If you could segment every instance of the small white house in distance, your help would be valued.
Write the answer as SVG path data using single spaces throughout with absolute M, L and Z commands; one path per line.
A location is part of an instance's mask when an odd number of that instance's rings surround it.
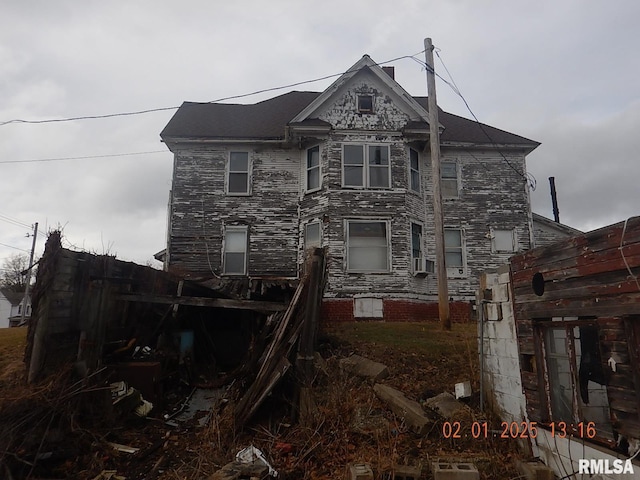
M 12 308 L 12 304 L 5 294 L 5 289 L 0 289 L 0 328 L 5 328 L 9 327 L 9 319 L 11 315 Z
M 22 317 L 22 313 L 24 292 L 16 292 L 6 288 L 2 288 L 0 291 L 0 328 L 21 326 Z M 25 323 L 31 317 L 31 302 L 29 297 L 26 303 Z

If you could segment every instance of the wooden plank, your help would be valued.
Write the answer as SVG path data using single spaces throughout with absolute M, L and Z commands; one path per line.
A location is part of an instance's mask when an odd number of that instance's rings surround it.
M 628 220 L 625 230 L 623 222 L 584 234 L 552 245 L 531 250 L 511 258 L 510 262 L 514 270 L 521 270 L 555 262 L 565 259 L 575 257 L 577 252 L 588 250 L 596 251 L 619 247 L 624 229 L 623 245 L 628 245 L 640 242 L 640 217 L 634 217 Z
M 568 278 L 556 281 L 546 281 L 544 287 L 544 292 L 542 296 L 535 295 L 531 282 L 514 286 L 514 298 L 516 303 L 544 300 L 553 300 L 561 298 L 576 298 L 594 296 L 616 295 L 626 293 L 635 293 L 640 295 L 640 291 L 634 278 L 630 278 L 627 270 L 619 270 L 614 272 L 608 272 L 598 275 Z M 640 277 L 640 269 L 636 269 L 635 273 Z
M 594 317 L 605 316 L 618 316 L 640 314 L 640 296 L 627 294 L 619 296 L 589 298 L 570 300 L 562 300 L 546 302 L 515 303 L 514 307 L 515 315 L 517 319 L 525 319 L 546 318 L 568 316 L 590 316 Z
M 117 294 L 116 299 L 125 301 L 147 303 L 182 305 L 219 308 L 240 309 L 268 312 L 284 311 L 287 307 L 284 303 L 250 300 L 243 300 L 200 297 L 182 297 L 167 295 L 129 294 Z

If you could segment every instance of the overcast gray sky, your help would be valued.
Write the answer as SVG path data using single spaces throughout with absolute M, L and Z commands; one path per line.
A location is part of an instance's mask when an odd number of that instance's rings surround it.
M 110 114 L 181 105 L 181 101 L 209 101 L 343 72 L 365 54 L 380 62 L 422 51 L 424 38 L 429 36 L 479 121 L 543 143 L 528 159 L 528 169 L 537 179 L 537 189 L 532 194 L 533 211 L 552 217 L 548 178 L 555 175 L 562 223 L 587 231 L 638 215 L 640 164 L 636 159 L 640 148 L 640 63 L 634 48 L 639 42 L 640 1 L 634 0 L 599 1 L 585 0 L 518 2 L 511 0 L 468 0 L 322 1 L 161 1 L 4 1 L 0 18 L 0 123 L 15 119 L 39 120 Z M 165 246 L 166 212 L 173 158 L 160 141 L 159 134 L 174 112 L 170 110 L 142 115 L 41 124 L 9 123 L 0 127 L 0 261 L 31 246 L 26 226 L 38 221 L 42 232 L 62 226 L 67 245 L 143 263 Z M 397 81 L 412 95 L 426 95 L 425 73 L 417 62 L 407 59 L 394 62 Z M 438 102 L 444 110 L 470 118 L 464 104 L 447 85 L 438 80 Z M 300 86 L 295 89 L 322 91 L 331 80 Z M 237 100 L 249 104 L 292 89 Z M 443 64 L 436 60 L 436 71 L 446 77 Z M 37 251 L 41 253 L 45 237 L 39 236 Z

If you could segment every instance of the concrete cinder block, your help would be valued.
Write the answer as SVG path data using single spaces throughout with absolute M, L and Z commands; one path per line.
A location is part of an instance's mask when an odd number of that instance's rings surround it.
M 509 272 L 507 272 L 499 274 L 498 278 L 497 283 L 505 285 L 510 283 L 510 279 Z
M 517 461 L 516 467 L 520 475 L 526 480 L 554 480 L 554 474 L 553 470 L 548 467 L 540 462 L 527 462 Z
M 487 321 L 497 321 L 502 320 L 502 308 L 501 304 L 495 303 L 490 303 L 486 305 Z
M 417 434 L 424 434 L 429 426 L 433 424 L 433 419 L 429 417 L 418 402 L 409 399 L 401 392 L 391 387 L 381 384 L 375 384 L 374 391 L 379 398 L 386 403 L 395 414 L 403 419 L 410 430 Z
M 373 480 L 373 473 L 372 469 L 370 465 L 366 463 L 354 463 L 348 465 L 347 472 L 347 480 Z
M 504 284 L 500 284 L 492 287 L 493 293 L 493 302 L 509 302 L 509 286 Z
M 340 366 L 343 370 L 354 374 L 358 376 L 368 378 L 376 381 L 381 380 L 389 376 L 389 370 L 384 364 L 367 359 L 358 355 L 354 355 L 340 360 Z
M 437 461 L 432 464 L 432 471 L 434 480 L 479 480 L 480 478 L 478 470 L 472 462 L 451 462 Z

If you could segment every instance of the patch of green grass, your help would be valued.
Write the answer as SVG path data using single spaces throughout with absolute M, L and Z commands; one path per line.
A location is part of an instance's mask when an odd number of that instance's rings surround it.
M 353 344 L 364 342 L 429 356 L 439 356 L 446 353 L 466 351 L 477 352 L 477 327 L 475 323 L 453 324 L 451 332 L 443 330 L 438 323 L 432 322 L 359 322 L 353 323 L 338 324 L 327 329 L 327 333 L 335 336 L 341 340 Z

